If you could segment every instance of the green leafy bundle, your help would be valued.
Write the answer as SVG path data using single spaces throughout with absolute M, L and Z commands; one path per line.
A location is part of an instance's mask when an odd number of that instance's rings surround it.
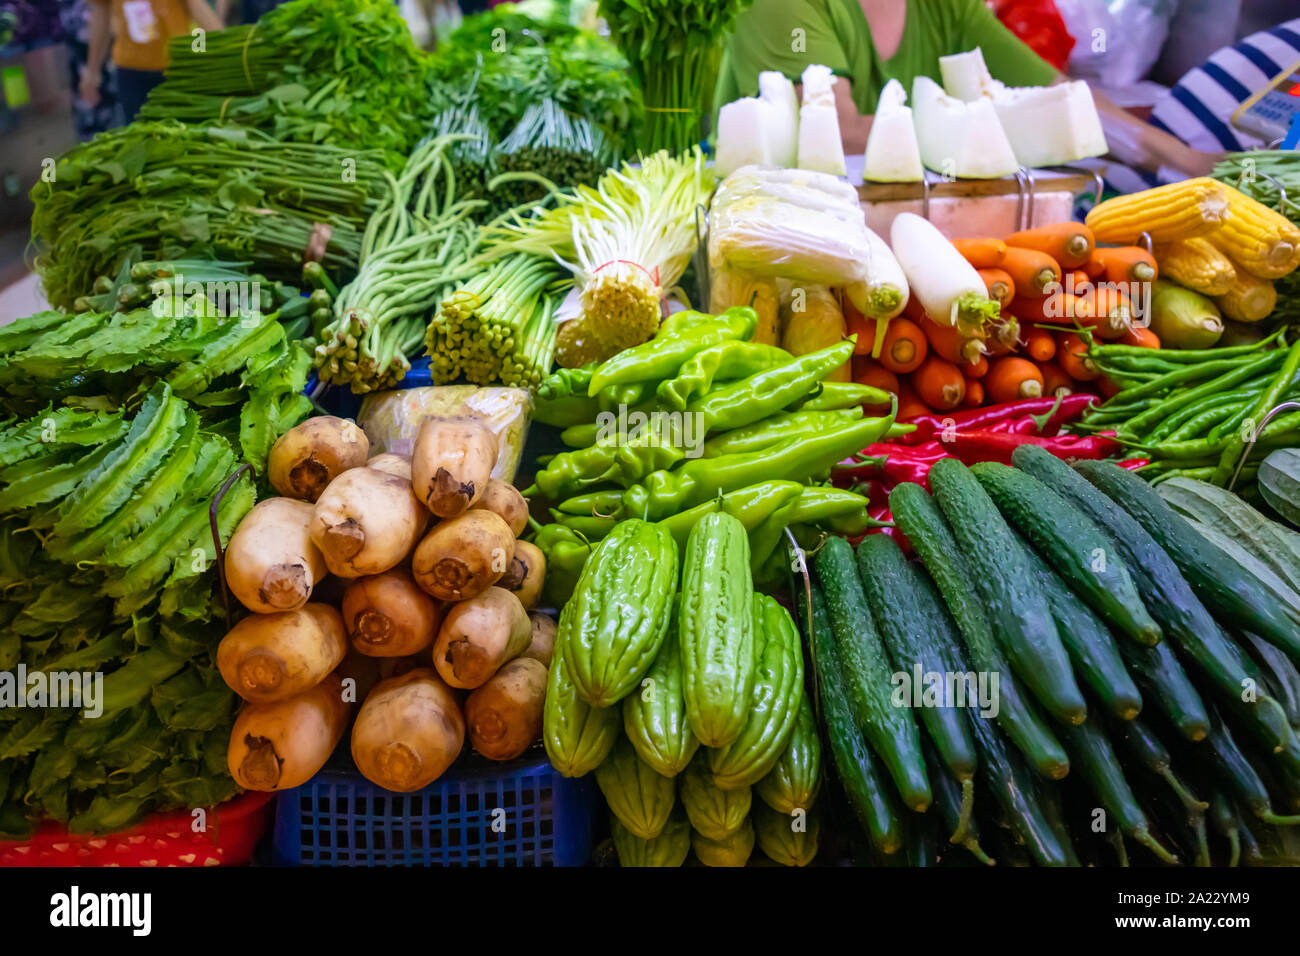
M 48 300 L 59 308 L 72 308 L 79 296 L 91 294 L 96 278 L 115 271 L 121 250 L 137 243 L 145 256 L 156 259 L 201 258 L 241 260 L 274 279 L 297 280 L 303 259 L 317 259 L 334 275 L 355 272 L 365 221 L 376 206 L 382 183 L 381 154 L 316 145 L 279 143 L 255 131 L 165 123 L 136 123 L 100 135 L 68 152 L 54 167 L 52 179 L 35 184 L 30 195 L 35 204 L 31 234 L 40 249 L 36 262 Z
M 139 117 L 145 120 L 173 119 L 196 124 L 228 122 L 257 128 L 281 140 L 352 148 L 359 143 L 382 150 L 395 169 L 426 130 L 430 111 L 425 94 L 428 58 L 415 47 L 408 27 L 395 5 L 387 0 L 294 0 L 274 8 L 257 23 L 207 35 L 200 50 L 188 35 L 172 40 L 165 82 L 152 92 Z
M 0 707 L 0 837 L 23 837 L 39 817 L 63 821 L 74 830 L 103 832 L 127 826 L 151 810 L 213 805 L 237 793 L 223 760 L 237 701 L 214 668 L 213 653 L 226 628 L 215 592 L 215 551 L 209 524 L 209 502 L 242 459 L 262 469 L 272 441 L 311 410 L 302 392 L 311 357 L 288 339 L 276 313 L 222 315 L 200 296 L 178 312 L 167 297 L 127 312 L 39 313 L 0 329 L 0 380 L 7 420 L 0 428 L 0 671 L 103 673 L 103 715 L 94 718 L 75 708 Z M 246 475 L 231 485 L 216 513 L 223 542 L 257 498 Z
M 753 0 L 715 0 L 705 3 L 680 0 L 599 0 L 599 11 L 608 24 L 613 39 L 627 59 L 644 100 L 646 118 L 639 141 L 640 152 L 648 155 L 662 148 L 679 154 L 701 140 L 701 121 L 720 50 L 737 17 Z

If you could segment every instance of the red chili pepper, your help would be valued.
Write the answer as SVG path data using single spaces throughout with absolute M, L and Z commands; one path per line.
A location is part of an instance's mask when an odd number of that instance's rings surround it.
M 1104 436 L 1084 436 L 1064 435 L 1052 437 L 993 431 L 957 431 L 943 443 L 949 454 L 969 464 L 984 461 L 997 461 L 1010 465 L 1012 453 L 1020 446 L 1032 444 L 1046 449 L 1061 458 L 1088 459 L 1108 458 L 1118 452 L 1121 447 L 1118 442 Z
M 915 417 L 908 422 L 917 426 L 915 431 L 897 439 L 901 444 L 916 445 L 932 440 L 948 430 L 994 430 L 1011 429 L 1014 422 L 1025 421 L 1039 433 L 1054 433 L 1061 425 L 1078 417 L 1099 399 L 1090 393 L 1073 393 L 1062 398 L 1046 397 L 988 406 L 950 414 L 934 414 Z

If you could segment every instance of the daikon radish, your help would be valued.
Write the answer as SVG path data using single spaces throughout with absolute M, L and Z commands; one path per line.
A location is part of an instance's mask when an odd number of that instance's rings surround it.
M 349 470 L 332 481 L 316 502 L 310 526 L 311 540 L 320 550 L 330 571 L 339 577 L 350 578 L 382 573 L 402 562 L 411 552 L 427 524 L 428 515 L 415 496 L 408 480 L 385 471 L 363 467 Z
M 316 583 L 327 574 L 325 558 L 310 538 L 309 526 L 315 508 L 309 503 L 286 497 L 277 497 L 259 502 L 242 520 L 228 543 L 224 556 L 224 567 L 228 586 L 237 599 L 249 610 L 262 614 L 297 609 L 306 604 Z
M 442 775 L 461 753 L 465 736 L 465 723 L 455 695 L 431 669 L 419 668 L 402 675 L 382 681 L 373 688 L 358 713 L 351 735 L 351 751 L 358 770 L 369 780 L 379 786 L 395 792 L 410 792 L 424 788 Z
M 494 478 L 489 481 L 482 498 L 472 508 L 481 508 L 494 512 L 506 522 L 512 534 L 517 537 L 526 528 L 529 515 L 528 503 L 516 487 L 506 482 Z
M 898 79 L 891 79 L 882 90 L 874 116 L 865 151 L 863 179 L 874 182 L 920 182 L 924 174 L 911 108 L 906 105 L 906 91 Z
M 977 178 L 998 178 L 1015 173 L 1019 164 L 999 120 L 991 100 L 983 98 L 967 103 L 945 94 L 936 82 L 925 76 L 916 76 L 911 97 L 915 130 L 922 161 L 926 167 L 948 177 Z
M 247 701 L 265 703 L 292 697 L 318 684 L 340 664 L 348 649 L 342 618 L 334 607 L 319 603 L 310 603 L 293 611 L 248 616 L 236 624 L 221 641 L 217 649 L 217 666 L 227 685 Z
M 469 695 L 465 703 L 465 718 L 471 743 L 476 752 L 489 759 L 503 761 L 519 756 L 541 735 L 544 703 L 548 676 L 548 668 L 534 658 L 520 657 L 503 665 L 492 678 Z
M 268 456 L 267 475 L 272 486 L 282 495 L 314 503 L 330 482 L 344 471 L 365 464 L 369 453 L 369 440 L 355 422 L 332 416 L 321 416 L 307 419 L 277 439 Z
M 442 678 L 453 687 L 471 689 L 482 685 L 504 664 L 523 653 L 531 643 L 532 627 L 527 612 L 514 594 L 501 588 L 492 587 L 475 597 L 454 605 L 448 612 L 441 626 L 433 651 L 433 662 Z
M 845 286 L 844 293 L 863 316 L 876 321 L 875 333 L 871 350 L 872 357 L 879 359 L 889 321 L 903 312 L 910 298 L 910 288 L 904 272 L 892 250 L 878 234 L 867 227 L 866 231 L 870 253 L 867 264 L 868 279 Z
M 550 615 L 532 611 L 529 615 L 532 631 L 530 644 L 520 656 L 533 658 L 549 668 L 552 662 L 558 629 L 556 622 Z
M 412 560 L 412 573 L 419 586 L 430 595 L 441 600 L 451 602 L 472 598 L 500 580 L 509 569 L 516 549 L 516 540 L 505 521 L 494 512 L 484 509 L 473 509 L 458 517 L 438 523 L 416 548 Z
M 999 307 L 988 295 L 984 280 L 934 225 L 916 214 L 902 212 L 894 219 L 891 229 L 891 247 L 905 275 L 911 292 L 934 321 L 956 327 L 968 336 L 976 334 L 999 316 Z
M 545 555 L 537 546 L 527 541 L 516 541 L 514 554 L 509 568 L 498 583 L 501 587 L 514 593 L 526 609 L 531 609 L 537 602 L 544 584 L 546 565 Z
M 718 119 L 716 167 L 719 176 L 724 177 L 746 165 L 770 165 L 775 162 L 771 149 L 771 129 L 777 121 L 773 104 L 756 97 L 744 97 L 725 104 L 719 110 Z
M 835 176 L 846 176 L 846 167 L 837 111 L 833 105 L 822 105 L 805 103 L 800 110 L 798 145 L 798 165 L 800 169 L 816 171 Z
M 797 161 L 799 106 L 794 84 L 784 75 L 777 71 L 761 71 L 758 76 L 759 97 L 773 107 L 768 133 L 768 150 L 771 164 L 782 167 L 793 167 Z
M 458 516 L 481 498 L 485 491 L 498 454 L 497 436 L 484 424 L 471 416 L 425 420 L 417 433 L 412 456 L 412 484 L 417 496 L 437 516 L 446 518 Z
M 802 96 L 804 105 L 817 105 L 834 106 L 834 84 L 836 80 L 834 73 L 829 67 L 819 64 L 810 64 L 803 72 L 801 76 Z
M 410 571 L 399 567 L 377 575 L 361 577 L 349 583 L 342 600 L 342 619 L 354 648 L 362 654 L 378 657 L 399 657 L 415 654 L 431 646 L 444 615 L 445 607 L 418 587 Z
M 227 757 L 230 772 L 236 783 L 246 790 L 274 791 L 294 788 L 306 782 L 324 766 L 346 729 L 349 706 L 344 700 L 342 680 L 332 673 L 315 686 L 293 697 L 270 703 L 244 705 L 233 726 Z

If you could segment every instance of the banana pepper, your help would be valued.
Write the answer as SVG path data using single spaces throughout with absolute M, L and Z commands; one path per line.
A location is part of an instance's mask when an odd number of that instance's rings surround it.
M 757 322 L 756 313 L 747 307 L 735 307 L 701 324 L 686 325 L 684 320 L 663 330 L 647 343 L 622 351 L 596 368 L 588 387 L 588 394 L 594 396 L 607 386 L 649 381 L 658 382 L 676 375 L 684 362 L 703 348 L 726 340 L 747 338 L 752 335 Z

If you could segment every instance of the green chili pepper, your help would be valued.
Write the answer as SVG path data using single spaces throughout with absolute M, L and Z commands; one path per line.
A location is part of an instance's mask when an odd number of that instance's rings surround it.
M 716 457 L 724 455 L 756 452 L 785 440 L 796 438 L 822 431 L 862 419 L 864 413 L 860 405 L 851 408 L 832 411 L 784 412 L 743 427 L 721 433 L 704 442 L 703 457 Z
M 630 487 L 623 494 L 620 516 L 644 517 L 648 520 L 660 520 L 677 511 L 692 507 L 720 493 L 724 494 L 763 478 L 802 481 L 824 474 L 836 463 L 877 440 L 890 427 L 892 417 L 861 420 L 808 438 L 787 441 L 757 453 L 690 460 L 673 472 L 658 471 L 648 476 L 643 484 Z
M 652 401 L 654 397 L 654 384 L 647 382 L 635 382 L 607 386 L 598 393 L 596 400 L 599 411 L 617 411 L 621 408 L 631 408 Z
M 657 388 L 657 399 L 666 407 L 678 410 L 685 409 L 694 397 L 708 392 L 715 380 L 732 380 L 749 376 L 767 369 L 787 364 L 794 358 L 789 352 L 774 346 L 739 340 L 728 340 L 704 348 L 688 359 L 681 367 L 676 377 L 660 382 Z
M 736 517 L 749 532 L 785 503 L 801 494 L 805 486 L 796 481 L 774 480 L 746 486 L 664 519 L 658 523 L 667 529 L 677 542 L 680 549 L 684 547 L 690 532 L 702 516 L 719 510 Z
M 1155 424 L 1172 412 L 1192 402 L 1213 394 L 1219 394 L 1252 378 L 1278 362 L 1282 352 L 1272 352 L 1245 363 L 1235 362 L 1227 372 L 1188 390 L 1180 391 L 1130 420 L 1118 430 L 1120 437 L 1136 438 L 1142 429 Z M 1205 363 L 1210 366 L 1223 363 Z M 1136 392 L 1148 386 L 1141 386 Z
M 679 330 L 667 335 L 661 333 L 646 343 L 619 353 L 596 368 L 588 387 L 588 393 L 593 396 L 610 385 L 644 381 L 661 381 L 677 374 L 683 363 L 703 348 L 727 340 L 749 338 L 758 323 L 756 313 L 747 307 L 737 307 L 726 311 L 712 322 L 691 327 L 675 326 L 670 328 Z
M 537 529 L 533 542 L 543 553 L 546 559 L 546 573 L 543 588 L 545 601 L 555 607 L 559 607 L 566 603 L 571 595 L 589 555 L 593 549 L 593 545 L 572 529 L 559 524 L 551 524 L 538 527 L 533 523 Z
M 704 327 L 715 327 L 723 316 L 740 315 L 748 320 L 753 320 L 749 330 L 741 338 L 748 339 L 757 327 L 758 315 L 753 309 L 746 307 L 735 307 L 719 315 L 704 313 L 693 310 L 684 310 L 670 315 L 662 324 L 656 335 L 657 339 L 666 339 Z M 745 317 L 744 312 L 751 313 Z
M 618 519 L 601 517 L 590 515 L 575 515 L 565 514 L 555 509 L 550 509 L 550 513 L 554 522 L 576 532 L 591 543 L 597 542 L 607 536 L 618 523 Z
M 605 490 L 577 495 L 558 504 L 558 510 L 564 514 L 590 516 L 606 516 L 623 517 L 623 492 L 616 490 Z
M 548 400 L 537 399 L 533 413 L 533 420 L 542 424 L 563 428 L 567 428 L 591 422 L 600 411 L 596 399 L 589 398 L 584 395 L 572 395 Z
M 575 395 L 588 396 L 588 386 L 597 363 L 592 362 L 578 368 L 563 368 L 557 369 L 547 376 L 539 385 L 536 393 L 538 399 L 548 401 Z
M 792 404 L 809 393 L 832 371 L 849 359 L 852 353 L 852 342 L 844 341 L 833 346 L 804 355 L 785 365 L 759 372 L 709 393 L 691 403 L 685 413 L 703 415 L 706 432 L 736 428 L 761 420 Z
M 1199 417 L 1207 411 L 1224 411 L 1228 415 L 1240 404 L 1244 404 L 1257 393 L 1258 389 L 1244 388 L 1224 394 L 1212 395 L 1186 405 L 1161 421 L 1146 437 L 1146 441 L 1151 442 L 1160 441 L 1170 437 L 1187 423 Z M 1203 435 L 1203 430 L 1191 432 L 1192 435 Z
M 851 535 L 860 534 L 876 524 L 867 513 L 868 499 L 854 492 L 835 488 L 817 486 L 804 488 L 799 496 L 787 502 L 764 521 L 750 534 L 751 571 L 756 574 L 761 571 L 769 556 L 780 545 L 786 526 L 827 523 L 838 533 Z
M 798 401 L 790 410 L 797 411 L 832 411 L 859 405 L 884 405 L 891 401 L 891 393 L 874 387 L 852 382 L 822 382 L 820 388 L 807 397 Z
M 1204 409 L 1167 434 L 1166 439 L 1171 442 L 1178 442 L 1192 439 L 1197 436 L 1212 437 L 1209 433 L 1211 427 L 1237 414 L 1244 403 L 1230 402 L 1219 407 L 1211 407 Z
M 1282 397 L 1291 387 L 1300 367 L 1300 338 L 1288 350 L 1282 367 L 1269 386 L 1255 402 L 1245 421 L 1257 424 L 1268 412 L 1281 401 Z M 1211 479 L 1211 483 L 1222 486 L 1231 478 L 1245 450 L 1246 440 L 1240 428 L 1234 431 L 1222 451 L 1218 465 Z
M 535 484 L 524 491 L 525 497 L 540 492 L 553 501 L 568 497 L 592 485 L 610 483 L 625 487 L 640 481 L 653 472 L 674 467 L 688 454 L 679 438 L 655 429 L 646 429 L 629 439 L 617 435 L 583 449 L 557 454 L 535 477 Z

